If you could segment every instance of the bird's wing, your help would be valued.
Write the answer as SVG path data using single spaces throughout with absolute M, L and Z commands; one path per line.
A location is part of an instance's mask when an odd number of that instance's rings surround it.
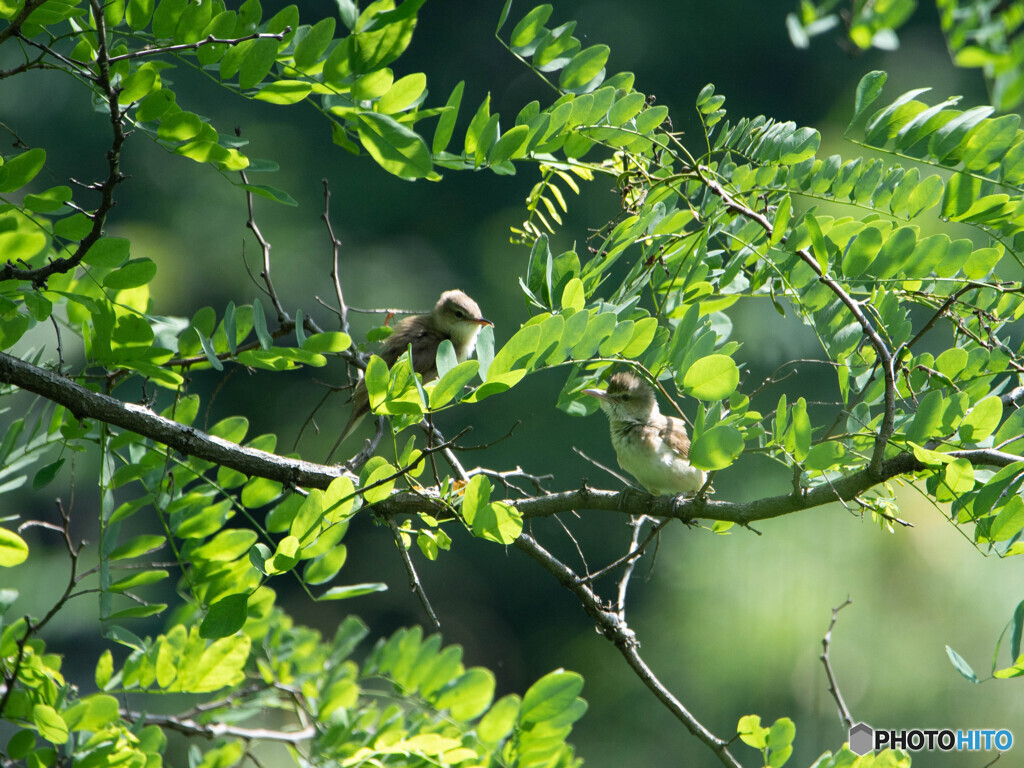
M 674 453 L 684 459 L 688 460 L 690 448 L 690 441 L 684 423 L 679 419 L 672 417 L 665 417 L 666 422 L 660 429 L 658 434 Z
M 426 324 L 420 315 L 404 319 L 397 327 L 395 331 L 386 341 L 381 356 L 391 367 L 411 343 L 413 368 L 426 381 L 436 378 L 436 359 L 437 349 L 444 337 Z

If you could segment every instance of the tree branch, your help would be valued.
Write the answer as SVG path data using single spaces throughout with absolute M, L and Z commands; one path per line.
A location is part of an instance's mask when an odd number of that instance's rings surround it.
M 143 720 L 146 724 L 158 726 L 191 736 L 201 736 L 212 739 L 219 737 L 239 738 L 248 741 L 257 740 L 293 744 L 297 744 L 308 741 L 316 735 L 316 727 L 310 726 L 298 731 L 278 731 L 260 728 L 248 728 L 222 723 L 203 724 L 192 719 L 126 710 L 122 710 L 122 717 L 131 721 Z
M 857 321 L 874 349 L 882 367 L 885 382 L 883 418 L 875 438 L 875 445 L 869 468 L 872 473 L 880 473 L 886 446 L 895 429 L 896 390 L 894 358 L 886 343 L 859 305 L 839 283 L 828 275 L 807 248 L 796 249 L 796 254 L 813 270 L 820 280 L 840 299 Z M 767 217 L 734 200 L 724 188 L 713 179 L 702 174 L 702 180 L 709 190 L 721 199 L 724 205 L 739 215 L 757 222 L 770 236 L 775 228 Z M 786 237 L 782 237 L 780 242 L 786 242 Z
M 149 56 L 154 56 L 181 51 L 198 49 L 206 45 L 219 44 L 230 46 L 235 46 L 250 40 L 267 38 L 282 41 L 287 34 L 291 32 L 291 27 L 287 25 L 281 33 L 253 33 L 244 37 L 224 39 L 216 38 L 212 33 L 202 40 L 191 43 L 173 45 L 162 47 L 143 48 L 139 50 L 109 58 L 110 63 Z
M 142 435 L 182 453 L 256 476 L 303 487 L 326 489 L 330 482 L 344 474 L 354 477 L 342 467 L 289 458 L 226 441 L 156 414 L 147 407 L 127 403 L 93 391 L 55 373 L 0 352 L 0 381 L 35 393 L 65 407 L 79 419 L 94 418 Z M 526 518 L 543 517 L 580 508 L 665 518 L 723 520 L 745 525 L 834 502 L 850 500 L 888 479 L 928 469 L 910 453 L 902 453 L 883 461 L 877 473 L 869 467 L 801 493 L 767 497 L 744 503 L 699 498 L 682 500 L 669 496 L 656 497 L 638 491 L 621 492 L 588 488 L 506 501 Z M 375 506 L 383 514 L 415 514 L 434 502 L 436 511 L 448 511 L 432 489 L 422 489 L 415 493 L 397 493 Z M 965 458 L 975 465 L 1003 467 L 1021 461 L 1024 457 L 993 449 L 971 449 L 947 452 L 952 458 Z M 445 447 L 444 452 L 447 458 L 451 448 Z
M 831 665 L 830 651 L 832 632 L 837 622 L 839 612 L 853 602 L 848 596 L 845 601 L 837 607 L 832 609 L 832 617 L 827 631 L 822 639 L 823 650 L 820 657 L 825 669 L 829 685 L 829 691 L 836 703 L 841 721 L 847 731 L 854 725 L 853 717 L 842 696 Z
M 584 610 L 595 622 L 599 631 L 614 644 L 642 681 L 686 728 L 714 752 L 722 763 L 730 768 L 741 768 L 740 763 L 729 753 L 726 742 L 707 730 L 672 694 L 661 682 L 638 653 L 638 644 L 635 634 L 616 612 L 604 609 L 596 593 L 568 567 L 552 555 L 530 536 L 524 533 L 515 541 L 515 546 L 528 555 L 548 571 L 579 600 Z

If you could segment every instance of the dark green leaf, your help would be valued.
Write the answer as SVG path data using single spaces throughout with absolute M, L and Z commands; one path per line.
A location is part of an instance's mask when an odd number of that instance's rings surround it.
M 200 636 L 207 639 L 216 639 L 233 635 L 243 627 L 247 618 L 248 594 L 231 594 L 213 603 L 209 609 L 199 628 Z

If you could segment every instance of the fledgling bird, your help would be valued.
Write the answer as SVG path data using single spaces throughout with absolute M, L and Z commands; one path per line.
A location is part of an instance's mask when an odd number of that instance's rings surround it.
M 611 376 L 607 389 L 585 389 L 582 393 L 598 398 L 610 422 L 611 439 L 620 467 L 631 474 L 642 486 L 655 495 L 695 494 L 704 485 L 706 473 L 690 465 L 689 458 L 690 442 L 684 422 L 680 419 L 660 414 L 653 388 L 646 382 L 631 373 L 620 372 Z
M 413 369 L 427 382 L 437 378 L 436 357 L 439 346 L 445 340 L 451 340 L 459 363 L 465 360 L 473 353 L 480 328 L 494 324 L 483 317 L 476 302 L 459 289 L 443 292 L 430 314 L 409 316 L 401 320 L 384 343 L 380 356 L 390 368 L 411 344 Z M 351 397 L 352 411 L 348 422 L 339 440 L 338 445 L 354 430 L 369 410 L 369 403 L 364 381 L 360 378 Z

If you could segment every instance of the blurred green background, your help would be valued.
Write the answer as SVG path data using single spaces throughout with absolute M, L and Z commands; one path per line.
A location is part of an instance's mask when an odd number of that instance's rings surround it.
M 853 716 L 880 728 L 1008 728 L 1024 740 L 1018 682 L 971 685 L 953 670 L 943 646 L 952 645 L 985 676 L 999 632 L 1024 594 L 1020 564 L 983 556 L 941 510 L 905 486 L 901 514 L 915 526 L 889 533 L 838 506 L 808 511 L 721 536 L 673 523 L 663 533 L 655 561 L 642 560 L 631 586 L 628 615 L 649 665 L 700 721 L 727 738 L 742 715 L 791 716 L 798 726 L 792 765 L 805 765 L 845 740 L 818 656 L 833 607 L 852 597 L 833 635 L 832 661 Z M 333 225 L 343 241 L 340 271 L 347 301 L 356 307 L 430 308 L 440 291 L 457 286 L 471 294 L 494 323 L 499 346 L 530 316 L 517 284 L 529 251 L 509 244 L 509 228 L 525 218 L 523 200 L 536 178 L 526 163 L 515 177 L 448 171 L 441 183 L 403 182 L 331 144 L 329 129 L 313 110 L 299 106 L 280 108 L 234 99 L 200 75 L 181 67 L 169 74 L 183 104 L 212 118 L 222 133 L 237 126 L 251 143 L 249 155 L 279 162 L 281 171 L 259 180 L 286 189 L 300 204 L 294 209 L 259 200 L 256 219 L 273 248 L 273 278 L 290 312 L 300 307 L 327 328 L 335 321 L 313 298 L 332 300 L 329 241 L 322 223 L 324 177 L 331 183 Z M 888 100 L 913 87 L 932 86 L 934 101 L 961 92 L 967 107 L 987 101 L 980 76 L 951 67 L 934 10 L 925 3 L 902 33 L 900 50 L 850 58 L 826 35 L 804 51 L 792 48 L 783 24 L 791 2 L 558 1 L 552 21 L 577 20 L 582 43 L 611 45 L 610 71 L 634 71 L 637 87 L 670 107 L 674 123 L 699 150 L 692 100 L 706 82 L 726 96 L 730 119 L 763 114 L 820 129 L 824 154 L 858 152 L 840 139 L 860 76 L 874 68 L 889 71 Z M 561 666 L 583 673 L 590 710 L 571 738 L 590 766 L 717 765 L 639 682 L 566 592 L 522 554 L 461 535 L 436 564 L 414 555 L 448 642 L 466 646 L 465 662 L 495 670 L 500 694 L 523 690 L 540 675 Z M 242 268 L 243 241 L 251 262 L 259 252 L 245 229 L 245 199 L 210 168 L 167 154 L 139 135 L 129 141 L 122 161 L 127 174 L 108 233 L 132 238 L 133 255 L 156 259 L 155 308 L 161 314 L 189 316 L 203 306 L 250 302 L 260 293 Z M 484 451 L 464 454 L 466 464 L 553 474 L 550 490 L 620 485 L 572 451 L 576 446 L 605 464 L 615 465 L 603 416 L 573 419 L 553 407 L 566 371 L 535 374 L 507 395 L 443 414 L 438 421 L 448 434 L 472 424 L 466 443 L 490 443 L 521 421 L 511 437 Z M 432 104 L 442 104 L 458 80 L 467 80 L 460 127 L 488 92 L 506 126 L 529 99 L 550 99 L 550 91 L 492 38 L 501 2 L 430 0 L 423 8 L 412 45 L 395 73 L 427 72 Z M 80 86 L 48 72 L 4 80 L 3 120 L 31 145 L 47 147 L 52 183 L 91 178 L 102 170 L 106 126 Z M 365 517 L 352 523 L 341 582 L 386 581 L 390 591 L 340 604 L 312 604 L 283 584 L 273 585 L 296 620 L 331 632 L 348 610 L 363 616 L 375 634 L 427 620 L 407 581 L 389 533 Z M 344 367 L 335 363 L 312 374 L 233 373 L 202 417 L 210 424 L 231 413 L 249 416 L 252 435 L 277 431 L 280 449 L 288 451 L 326 383 L 343 383 Z M 819 356 L 815 341 L 800 324 L 761 301 L 730 309 L 749 391 L 787 359 Z M 52 625 L 50 640 L 88 691 L 98 646 L 95 603 L 80 597 Z M 620 515 L 582 510 L 564 519 L 594 570 L 626 551 L 630 533 Z M 20 612 L 45 610 L 60 590 L 66 559 L 56 548 L 3 575 L 21 593 Z M 584 249 L 588 232 L 613 216 L 619 201 L 608 183 L 599 181 L 575 200 L 551 250 Z M 717 498 L 740 501 L 788 491 L 789 477 L 750 457 L 716 477 Z M 811 400 L 831 398 L 833 382 L 821 366 L 799 366 L 799 375 L 769 390 L 760 410 L 769 410 L 782 391 Z M 341 394 L 317 415 L 320 435 L 306 435 L 299 447 L 307 459 L 322 460 L 348 414 Z M 573 544 L 556 521 L 535 521 L 531 532 L 574 567 L 581 566 Z M 83 465 L 74 503 L 77 527 L 89 538 L 97 502 Z M 925 766 L 984 765 L 985 757 L 920 753 L 914 763 Z M 52 518 L 52 496 L 22 496 L 15 512 Z M 327 0 L 299 4 L 304 23 L 335 11 Z M 193 380 L 206 405 L 219 380 L 201 373 Z M 31 534 L 35 549 L 54 545 L 53 537 Z M 369 315 L 352 317 L 357 332 L 374 325 Z M 738 743 L 734 753 L 754 765 L 754 753 Z M 515 3 L 512 22 L 531 6 Z M 159 621 L 136 631 L 159 633 Z M 34 343 L 53 344 L 44 331 Z M 266 16 L 282 4 L 265 2 Z M 599 584 L 612 597 L 614 583 Z

